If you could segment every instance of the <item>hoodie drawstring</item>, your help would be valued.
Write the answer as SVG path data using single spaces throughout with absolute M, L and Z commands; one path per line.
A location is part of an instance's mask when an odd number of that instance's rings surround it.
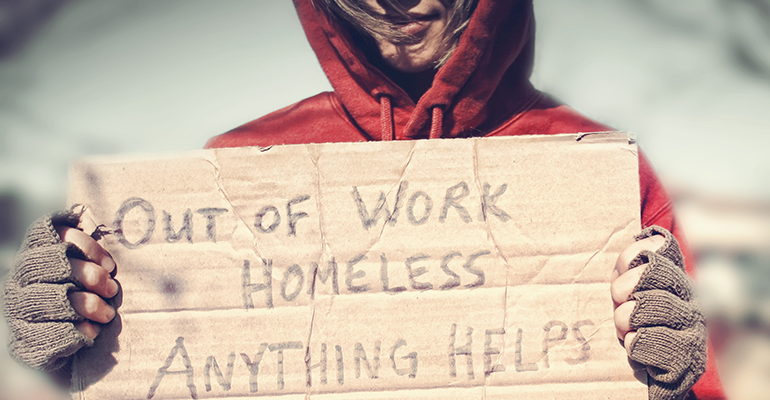
M 381 141 L 389 141 L 394 139 L 395 134 L 393 124 L 393 117 L 392 108 L 391 104 L 390 97 L 386 95 L 380 96 L 381 120 Z
M 394 117 L 390 97 L 387 95 L 380 95 L 379 99 L 381 115 L 381 133 L 380 140 L 385 141 L 390 141 L 395 139 L 394 122 Z M 440 138 L 442 134 L 443 115 L 443 111 L 440 106 L 435 106 L 431 108 L 431 126 L 429 136 L 430 139 Z
M 429 138 L 432 139 L 440 138 L 442 133 L 442 129 L 443 113 L 442 109 L 438 106 L 435 106 L 431 109 L 432 113 L 431 128 Z

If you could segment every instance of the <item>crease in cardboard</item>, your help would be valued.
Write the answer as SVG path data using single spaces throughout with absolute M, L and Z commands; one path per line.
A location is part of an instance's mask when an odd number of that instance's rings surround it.
M 390 188 L 386 195 L 386 199 L 395 189 L 397 192 L 396 197 L 396 205 L 399 200 L 398 195 L 402 186 L 407 171 L 412 161 L 416 146 L 416 141 L 411 143 L 411 146 L 405 162 L 398 179 Z M 388 224 L 390 220 L 390 217 L 384 219 L 383 225 L 375 242 L 370 244 L 371 245 L 367 251 L 367 253 L 380 241 L 381 241 L 384 234 L 385 228 Z
M 639 151 L 638 145 L 637 147 L 636 144 L 636 140 L 634 136 L 633 139 L 630 135 L 629 138 L 629 144 L 620 146 L 623 148 L 634 155 L 638 157 Z
M 613 325 L 611 328 L 613 332 L 615 331 L 614 324 L 614 318 L 610 318 L 602 320 L 598 325 L 596 325 L 592 326 L 593 330 L 589 335 L 585 336 L 586 343 L 590 343 L 590 342 L 599 332 L 604 326 L 611 324 Z
M 127 365 L 128 363 L 127 370 L 130 371 L 131 371 L 131 365 L 133 353 L 133 349 L 130 342 L 128 344 L 128 352 L 129 350 Z
M 321 171 L 319 166 L 320 154 L 316 151 L 318 147 L 305 146 L 309 158 L 315 169 L 316 191 L 316 210 L 318 214 L 319 228 L 319 233 L 321 241 L 321 247 L 318 260 L 316 265 L 321 265 L 325 253 L 333 254 L 324 231 L 324 217 L 322 204 L 321 175 Z M 311 315 L 306 346 L 306 352 L 305 359 L 306 365 L 310 365 L 310 347 L 315 327 L 315 316 L 317 309 L 318 298 L 314 298 L 310 304 L 311 310 Z M 306 387 L 306 397 L 309 398 L 312 391 L 311 387 Z M 327 316 L 331 310 L 331 306 L 327 311 Z M 309 278 L 314 280 L 314 277 Z
M 398 193 L 403 184 L 405 175 L 408 168 L 412 161 L 416 146 L 417 141 L 413 141 L 405 162 L 398 179 L 390 187 L 385 195 L 386 199 L 391 196 L 394 190 L 396 191 L 396 202 L 398 202 Z M 389 216 L 383 219 L 382 225 L 376 238 L 373 239 L 363 253 L 366 254 L 370 253 L 373 248 L 382 240 L 386 227 L 389 224 L 390 218 Z
M 499 256 L 502 260 L 506 270 L 505 277 L 505 283 L 503 295 L 503 310 L 502 321 L 503 333 L 505 333 L 508 312 L 507 305 L 507 299 L 509 283 L 509 275 L 512 268 L 508 260 L 499 245 L 493 234 L 484 203 L 481 207 L 485 231 L 487 235 L 487 240 L 491 242 Z M 474 180 L 479 193 L 483 198 L 483 188 L 481 182 L 479 171 L 479 160 L 478 139 L 474 138 L 472 142 L 473 148 L 473 166 Z M 503 334 L 502 339 L 503 344 L 500 351 L 495 361 L 490 367 L 493 372 L 498 365 L 501 365 L 507 348 L 505 339 L 507 335 Z M 488 381 L 491 377 L 492 371 L 488 374 L 485 374 L 485 388 Z
M 315 169 L 316 193 L 316 210 L 318 214 L 319 226 L 319 231 L 321 242 L 321 247 L 319 255 L 318 263 L 320 266 L 324 254 L 334 254 L 328 241 L 324 231 L 325 221 L 322 204 L 321 173 L 319 164 L 320 156 L 317 151 L 311 151 L 318 148 L 316 147 L 309 147 L 312 145 L 308 145 L 304 147 L 308 154 L 308 156 Z
M 211 158 L 207 157 L 200 158 L 212 166 L 214 175 L 214 180 L 218 190 L 222 195 L 229 207 L 243 225 L 247 231 L 251 233 L 252 237 L 252 245 L 258 258 L 263 260 L 264 258 L 258 244 L 256 234 L 250 229 L 248 224 L 231 201 L 227 192 L 223 186 L 221 181 L 222 179 L 220 171 L 220 165 L 218 155 L 218 150 L 213 150 Z M 233 232 L 238 229 L 235 226 Z
M 399 183 L 403 181 L 404 179 L 409 166 L 410 166 L 414 155 L 417 144 L 416 140 L 410 144 L 412 145 L 411 146 L 409 152 L 406 158 L 406 161 L 402 170 L 400 174 L 399 180 Z
M 308 335 L 305 347 L 306 351 L 304 360 L 306 365 L 310 365 L 311 360 L 310 351 L 311 341 L 314 327 L 316 308 L 315 301 L 314 299 L 311 310 L 310 326 Z M 312 391 L 311 387 L 306 387 L 305 392 L 308 397 Z
M 547 264 L 549 259 L 546 255 L 537 255 L 537 257 L 541 259 L 538 263 L 536 268 L 530 273 L 528 278 L 520 285 L 527 285 L 536 284 L 538 283 L 534 283 L 540 276 L 541 272 Z
M 595 251 L 593 253 L 585 263 L 581 269 L 580 273 L 576 274 L 570 283 L 576 283 L 580 278 L 588 267 L 591 262 L 598 254 L 605 253 L 615 237 L 617 235 L 627 231 L 630 226 L 638 221 L 635 217 L 623 226 L 617 226 L 609 235 L 602 248 Z

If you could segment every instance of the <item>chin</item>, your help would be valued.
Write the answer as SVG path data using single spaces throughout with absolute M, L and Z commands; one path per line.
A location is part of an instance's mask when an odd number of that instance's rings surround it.
M 404 73 L 408 73 L 410 74 L 423 72 L 429 70 L 432 66 L 432 62 L 427 64 L 409 65 L 408 66 L 400 65 L 392 65 L 392 67 L 400 72 Z
M 411 55 L 401 54 L 403 56 L 386 59 L 386 61 L 391 67 L 400 72 L 405 73 L 416 73 L 423 72 L 432 68 L 436 62 L 435 57 L 427 57 L 417 56 L 413 54 Z

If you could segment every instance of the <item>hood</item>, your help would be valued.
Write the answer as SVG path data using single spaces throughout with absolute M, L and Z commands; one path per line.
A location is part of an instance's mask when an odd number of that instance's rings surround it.
M 349 32 L 313 5 L 313 0 L 293 0 L 307 37 L 338 98 L 355 125 L 373 140 L 408 139 L 483 136 L 510 119 L 514 115 L 529 108 L 537 101 L 539 94 L 529 83 L 534 57 L 534 21 L 532 0 L 479 0 L 471 19 L 452 56 L 437 72 L 428 91 L 415 103 L 404 90 L 368 61 L 363 51 L 356 47 Z

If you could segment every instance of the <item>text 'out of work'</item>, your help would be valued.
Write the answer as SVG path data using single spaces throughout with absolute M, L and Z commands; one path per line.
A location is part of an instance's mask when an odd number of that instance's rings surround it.
M 359 218 L 364 229 L 368 230 L 382 222 L 393 227 L 404 214 L 411 225 L 422 225 L 428 222 L 434 214 L 434 199 L 423 190 L 409 190 L 409 181 L 401 181 L 394 198 L 389 205 L 387 193 L 380 191 L 376 202 L 366 201 L 361 188 L 354 186 L 351 192 L 352 205 L 351 210 Z M 463 181 L 446 189 L 437 212 L 437 221 L 443 224 L 452 215 L 467 224 L 473 221 L 470 210 L 477 211 L 477 221 L 485 221 L 492 216 L 503 222 L 509 221 L 512 217 L 496 203 L 507 190 L 507 184 L 502 184 L 494 190 L 488 182 L 481 185 L 478 203 L 472 207 L 468 199 L 471 193 L 469 184 Z M 120 243 L 131 250 L 149 243 L 155 233 L 159 215 L 150 201 L 139 197 L 133 197 L 124 201 L 116 212 L 112 231 Z M 261 234 L 276 234 L 282 231 L 289 237 L 297 236 L 298 226 L 301 221 L 310 217 L 308 203 L 311 198 L 307 193 L 290 198 L 279 205 L 271 204 L 262 206 L 252 217 L 254 232 Z M 163 238 L 166 243 L 193 243 L 195 219 L 203 219 L 206 241 L 217 242 L 217 219 L 231 212 L 229 208 L 215 207 L 201 207 L 194 210 L 188 208 L 175 216 L 166 210 L 161 211 Z M 130 213 L 134 222 L 143 227 L 142 232 L 132 239 L 127 238 L 125 225 Z

